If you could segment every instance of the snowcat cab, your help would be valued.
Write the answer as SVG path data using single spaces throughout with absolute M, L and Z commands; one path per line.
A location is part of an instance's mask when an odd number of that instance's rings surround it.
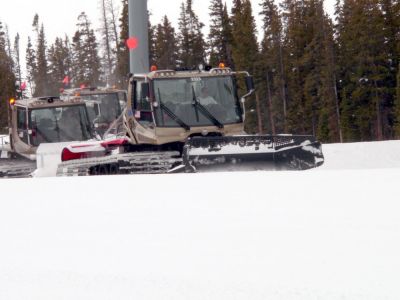
M 80 98 L 76 98 L 65 101 L 61 101 L 59 97 L 42 97 L 40 98 L 17 100 L 10 108 L 11 120 L 10 133 L 11 148 L 14 152 L 22 156 L 29 158 L 35 155 L 38 146 L 43 143 L 52 143 L 78 141 L 84 141 L 92 138 L 92 131 L 84 102 Z
M 57 97 L 41 97 L 37 98 L 17 100 L 11 99 L 9 107 L 9 135 L 6 144 L 1 145 L 2 158 L 13 158 L 2 160 L 0 167 L 0 177 L 26 176 L 35 169 L 35 162 L 39 146 L 45 144 L 63 144 L 71 142 L 87 141 L 93 139 L 93 133 L 86 108 L 85 103 L 78 97 L 74 97 L 64 101 Z M 29 166 L 29 168 L 21 169 L 20 166 Z
M 86 104 L 90 120 L 93 125 L 96 132 L 102 137 L 113 123 L 120 117 L 122 112 L 126 105 L 126 91 L 110 88 L 88 87 L 88 88 L 66 89 L 61 94 L 61 99 L 67 99 L 78 96 L 83 99 Z
M 223 170 L 252 170 L 291 169 L 302 170 L 316 167 L 324 163 L 320 144 L 313 136 L 271 135 L 246 135 L 244 131 L 245 107 L 245 98 L 251 95 L 254 90 L 253 78 L 246 72 L 234 72 L 228 68 L 215 68 L 206 70 L 178 71 L 169 70 L 153 71 L 147 74 L 130 76 L 127 107 L 123 115 L 123 130 L 119 132 L 114 140 L 99 142 L 97 146 L 82 147 L 71 145 L 65 148 L 62 155 L 64 163 L 59 167 L 58 175 L 69 175 L 74 174 L 87 175 L 108 174 L 189 172 Z M 244 76 L 248 92 L 240 98 L 237 91 L 237 76 Z

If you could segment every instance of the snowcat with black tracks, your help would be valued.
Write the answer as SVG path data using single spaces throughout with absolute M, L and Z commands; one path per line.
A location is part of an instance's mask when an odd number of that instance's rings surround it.
M 313 168 L 322 164 L 324 160 L 320 143 L 312 136 L 278 135 L 248 135 L 244 132 L 245 110 L 245 98 L 251 95 L 254 90 L 253 78 L 246 72 L 235 72 L 228 68 L 219 68 L 191 70 L 187 71 L 157 70 L 141 75 L 132 75 L 129 82 L 127 107 L 121 119 L 123 130 L 113 139 L 80 146 L 71 145 L 63 149 L 62 158 L 63 162 L 58 169 L 59 176 L 111 174 L 158 173 L 245 170 L 264 170 L 279 169 L 302 170 Z M 238 76 L 244 76 L 248 94 L 238 97 L 237 86 Z

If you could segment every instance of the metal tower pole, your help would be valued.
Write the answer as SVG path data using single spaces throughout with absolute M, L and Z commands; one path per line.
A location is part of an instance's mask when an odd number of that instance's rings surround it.
M 147 0 L 129 0 L 128 4 L 129 18 L 129 37 L 137 39 L 137 47 L 134 49 L 130 49 L 130 71 L 132 74 L 145 73 L 149 72 L 149 52 L 148 29 L 148 19 Z

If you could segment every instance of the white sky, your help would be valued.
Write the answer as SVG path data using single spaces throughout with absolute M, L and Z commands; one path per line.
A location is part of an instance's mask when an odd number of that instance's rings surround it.
M 99 28 L 100 10 L 99 0 L 70 0 L 66 1 L 44 0 L 0 0 L 0 21 L 8 26 L 12 44 L 17 31 L 21 37 L 21 44 L 20 48 L 22 60 L 25 56 L 26 45 L 28 34 L 33 38 L 32 25 L 32 21 L 35 13 L 39 13 L 40 22 L 43 22 L 48 45 L 53 43 L 55 38 L 66 34 L 71 38 L 76 29 L 77 16 L 83 11 L 85 11 L 95 28 Z M 148 0 L 148 7 L 152 15 L 151 20 L 153 24 L 159 23 L 163 15 L 167 15 L 176 28 L 180 10 L 180 5 L 183 0 Z M 194 9 L 198 14 L 201 21 L 207 25 L 209 19 L 208 10 L 210 0 L 194 0 Z M 259 7 L 260 0 L 251 0 L 254 12 L 254 16 L 258 19 Z M 326 0 L 326 7 L 330 13 L 333 11 L 333 7 L 335 0 Z M 114 0 L 117 5 L 121 8 L 121 0 Z M 231 6 L 232 0 L 226 0 L 229 9 Z M 258 27 L 262 24 L 257 19 Z

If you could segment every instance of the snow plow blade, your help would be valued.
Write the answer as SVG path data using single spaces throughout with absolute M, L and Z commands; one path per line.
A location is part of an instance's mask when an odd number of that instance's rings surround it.
M 260 136 L 256 135 L 244 135 L 246 136 L 212 137 L 194 137 L 188 140 L 184 147 L 183 160 L 187 172 L 241 171 L 270 170 L 305 170 L 317 167 L 323 164 L 324 160 L 321 144 L 313 136 L 267 135 Z

